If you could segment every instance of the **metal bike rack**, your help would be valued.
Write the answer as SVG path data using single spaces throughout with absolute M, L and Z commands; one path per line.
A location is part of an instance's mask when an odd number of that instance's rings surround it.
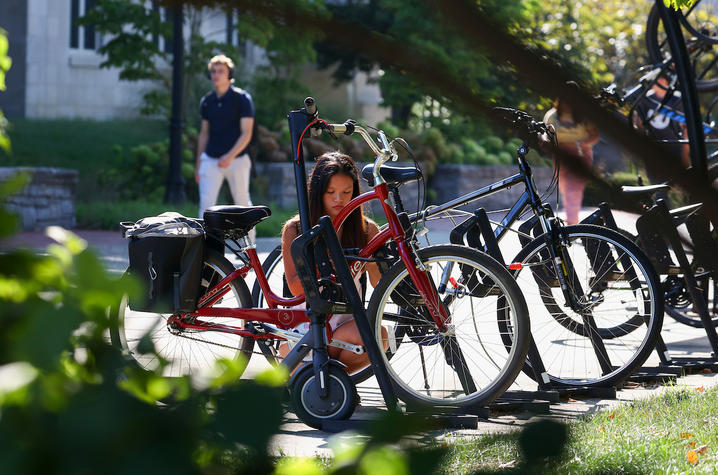
M 327 314 L 353 312 L 358 329 L 371 363 L 388 411 L 399 410 L 399 405 L 380 350 L 371 330 L 364 308 L 363 302 L 353 282 L 349 268 L 336 232 L 329 218 L 325 216 L 319 219 L 319 223 L 312 228 L 309 209 L 306 170 L 300 138 L 317 114 L 313 99 L 308 98 L 303 109 L 289 112 L 288 119 L 290 128 L 300 221 L 302 234 L 292 243 L 291 252 L 306 298 L 308 308 L 307 313 L 316 331 L 323 332 Z M 318 266 L 321 278 L 329 285 L 331 273 L 335 275 L 349 306 L 335 302 L 322 296 L 319 290 L 316 270 Z M 299 361 L 284 361 L 291 367 Z
M 697 283 L 669 209 L 663 199 L 659 199 L 653 207 L 645 212 L 637 221 L 636 225 L 642 249 L 650 259 L 657 273 L 662 276 L 673 275 L 683 275 L 686 287 L 693 301 L 698 300 L 697 310 L 713 352 L 713 356 L 706 358 L 672 357 L 660 334 L 656 346 L 656 351 L 661 363 L 656 367 L 643 367 L 629 379 L 635 381 L 653 380 L 662 382 L 674 380 L 686 372 L 694 372 L 708 369 L 718 372 L 718 338 L 705 302 L 698 289 Z M 699 214 L 696 216 L 688 226 L 693 242 L 695 254 L 711 262 L 716 260 L 714 248 L 715 244 L 705 232 L 705 224 Z M 584 224 L 595 224 L 618 230 L 611 208 L 606 202 L 599 204 L 599 209 L 581 222 Z M 668 249 L 668 243 L 673 249 L 679 265 L 674 264 Z
M 527 358 L 530 365 L 524 368 L 524 372 L 532 375 L 538 386 L 535 391 L 510 390 L 488 406 L 475 412 L 484 418 L 493 413 L 521 410 L 537 413 L 548 413 L 550 403 L 569 398 L 615 398 L 616 388 L 612 386 L 602 387 L 577 387 L 555 384 L 549 379 L 536 344 L 531 336 Z M 499 245 L 485 209 L 479 208 L 466 220 L 455 227 L 450 234 L 450 240 L 452 244 L 463 245 L 485 252 L 505 266 L 507 265 L 500 250 Z M 540 224 L 536 218 L 532 218 L 521 225 L 519 229 L 521 233 L 538 235 L 542 233 Z M 530 240 L 525 236 L 519 233 L 520 239 L 524 240 L 523 245 L 527 244 Z M 547 216 L 553 216 L 551 209 L 547 207 Z

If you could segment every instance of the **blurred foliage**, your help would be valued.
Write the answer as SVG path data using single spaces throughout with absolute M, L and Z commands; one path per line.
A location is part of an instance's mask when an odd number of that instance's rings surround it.
M 0 92 L 6 91 L 5 76 L 12 64 L 11 58 L 7 56 L 9 45 L 6 31 L 0 28 Z M 9 124 L 1 109 L 0 111 L 0 149 L 5 151 L 6 153 L 10 153 L 10 141 L 7 131 L 8 133 Z
M 508 86 L 506 74 L 509 69 L 498 67 L 488 58 L 480 45 L 470 45 L 440 19 L 441 13 L 434 4 L 423 2 L 418 3 L 405 0 L 372 0 L 367 2 L 355 1 L 330 3 L 329 9 L 336 18 L 350 18 L 375 31 L 399 38 L 418 50 L 428 51 L 445 66 L 448 73 L 466 81 L 473 92 L 498 103 L 520 103 L 520 89 Z M 392 120 L 398 127 L 407 128 L 412 118 L 424 119 L 428 126 L 441 127 L 446 134 L 453 129 L 457 136 L 463 133 L 454 126 L 464 125 L 471 129 L 478 125 L 473 122 L 463 123 L 460 117 L 453 119 L 452 114 L 438 115 L 427 110 L 417 111 L 414 107 L 429 97 L 439 105 L 436 109 L 451 106 L 442 97 L 441 91 L 427 89 L 426 85 L 413 80 L 403 71 L 395 69 L 386 64 L 377 64 L 367 58 L 338 48 L 329 41 L 317 44 L 319 67 L 337 66 L 333 77 L 338 81 L 347 81 L 358 71 L 371 72 L 378 68 L 377 81 L 381 89 L 384 105 L 392 108 Z M 523 0 L 493 1 L 481 2 L 481 7 L 512 30 L 524 20 L 527 11 Z
M 643 35 L 650 3 L 627 3 L 615 0 L 600 3 L 522 0 L 478 2 L 481 8 L 511 33 L 542 55 L 558 57 L 576 80 L 597 87 L 613 80 L 628 81 L 635 70 L 647 63 Z M 517 82 L 512 65 L 499 63 L 490 58 L 482 45 L 469 44 L 441 18 L 442 12 L 432 3 L 419 3 L 402 0 L 372 0 L 365 1 L 333 2 L 328 8 L 338 18 L 349 18 L 372 30 L 401 40 L 417 50 L 430 52 L 443 71 L 467 83 L 467 89 L 487 102 L 522 108 L 540 118 L 553 100 L 531 85 Z M 464 104 L 453 104 L 438 91 L 409 77 L 405 72 L 374 61 L 365 56 L 341 49 L 329 41 L 317 43 L 319 67 L 335 66 L 334 78 L 338 83 L 351 79 L 357 71 L 368 72 L 379 84 L 385 105 L 392 108 L 392 122 L 401 128 L 422 132 L 431 127 L 441 131 L 448 149 L 433 150 L 439 162 L 462 163 L 507 163 L 509 150 L 486 149 L 486 143 L 495 143 L 496 132 L 490 129 L 485 121 L 463 109 Z
M 160 202 L 165 194 L 167 171 L 169 164 L 169 139 L 162 141 L 135 146 L 126 151 L 123 147 L 117 145 L 113 147 L 114 158 L 110 161 L 111 165 L 107 166 L 98 176 L 98 183 L 108 192 L 123 200 L 135 200 L 139 199 Z M 196 202 L 198 198 L 198 187 L 194 179 L 195 165 L 196 131 L 189 128 L 183 135 L 181 172 L 184 179 L 185 194 L 188 200 Z
M 597 86 L 604 85 L 615 81 L 624 84 L 633 79 L 636 71 L 649 62 L 644 38 L 647 17 L 653 2 L 625 2 L 618 0 L 609 0 L 601 2 L 563 2 L 559 0 L 547 0 L 547 1 L 527 3 L 529 13 L 522 27 L 536 44 L 582 66 L 583 76 L 575 78 Z

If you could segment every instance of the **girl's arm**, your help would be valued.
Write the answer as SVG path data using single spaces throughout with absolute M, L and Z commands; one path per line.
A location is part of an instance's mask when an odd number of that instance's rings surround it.
M 284 271 L 288 286 L 291 292 L 295 296 L 300 296 L 304 294 L 304 290 L 292 259 L 290 250 L 292 242 L 297 236 L 295 220 L 290 220 L 285 225 L 282 231 L 282 252 L 284 267 Z

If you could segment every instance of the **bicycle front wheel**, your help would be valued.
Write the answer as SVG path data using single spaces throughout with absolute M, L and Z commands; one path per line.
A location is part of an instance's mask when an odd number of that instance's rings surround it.
M 396 263 L 385 273 L 373 294 L 369 304 L 368 315 L 379 344 L 385 349 L 384 361 L 399 397 L 410 406 L 464 406 L 488 404 L 502 394 L 513 382 L 523 366 L 528 349 L 529 324 L 526 303 L 515 281 L 504 267 L 488 255 L 466 247 L 451 245 L 439 245 L 420 249 L 418 255 L 450 316 L 447 332 L 440 332 L 428 312 L 403 262 Z M 506 309 L 507 322 L 496 325 L 496 306 Z M 510 341 L 506 351 L 503 338 L 507 336 Z
M 592 225 L 575 225 L 562 228 L 559 247 L 561 264 L 567 269 L 566 290 L 562 289 L 554 271 L 554 265 L 549 248 L 551 238 L 545 235 L 533 239 L 512 261 L 521 264 L 521 269 L 515 271 L 515 277 L 531 309 L 532 335 L 545 370 L 541 376 L 561 385 L 574 386 L 606 386 L 618 384 L 644 363 L 653 349 L 662 328 L 663 314 L 663 302 L 659 279 L 645 254 L 634 244 L 615 231 Z M 530 376 L 535 377 L 531 362 L 527 362 L 527 372 Z
M 243 356 L 248 361 L 252 353 L 254 342 L 252 338 L 214 331 L 182 329 L 173 323 L 173 315 L 137 311 L 132 309 L 126 296 L 120 302 L 117 325 L 111 328 L 110 335 L 112 344 L 120 348 L 142 368 L 151 371 L 159 371 L 165 377 L 182 377 L 211 371 L 218 359 L 234 359 Z M 234 267 L 224 256 L 213 250 L 208 250 L 203 267 L 201 284 L 202 294 L 210 289 L 233 271 Z M 244 280 L 237 279 L 230 284 L 230 290 L 212 307 L 237 308 L 252 308 L 252 300 Z M 198 319 L 204 322 L 244 328 L 244 321 L 239 319 L 214 317 L 186 317 L 181 317 L 190 322 Z

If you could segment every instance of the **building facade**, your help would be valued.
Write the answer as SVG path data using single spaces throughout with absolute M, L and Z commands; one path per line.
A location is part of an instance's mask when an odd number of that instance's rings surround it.
M 104 58 L 97 51 L 106 39 L 92 28 L 79 25 L 75 22 L 93 5 L 94 0 L 0 0 L 0 27 L 7 31 L 10 43 L 9 55 L 12 59 L 13 65 L 6 78 L 7 91 L 0 93 L 0 107 L 8 118 L 83 118 L 103 120 L 112 118 L 135 117 L 139 115 L 144 94 L 157 86 L 149 81 L 120 81 L 118 68 L 100 68 Z M 323 92 L 344 111 L 375 123 L 389 114 L 380 106 L 381 98 L 377 85 L 369 83 L 367 75 L 360 73 L 349 83 L 339 86 L 333 86 L 328 72 L 308 71 L 308 75 L 317 89 L 320 100 Z M 201 13 L 201 34 L 207 39 L 241 45 L 234 26 L 237 19 L 220 10 L 203 9 Z M 242 44 L 244 70 L 250 72 L 266 60 L 261 48 L 250 44 Z M 155 39 L 161 49 L 170 47 L 161 37 Z M 154 7 L 164 16 L 164 10 L 155 3 Z M 170 66 L 166 65 L 168 76 L 171 75 Z

